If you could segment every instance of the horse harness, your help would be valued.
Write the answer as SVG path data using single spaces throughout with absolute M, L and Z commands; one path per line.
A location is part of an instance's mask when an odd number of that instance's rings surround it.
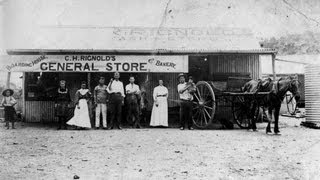
M 282 102 L 282 101 L 286 94 L 288 90 L 292 88 L 292 80 L 290 80 L 289 86 L 287 88 L 284 95 L 280 96 L 276 96 L 278 97 L 280 102 Z M 281 79 L 282 80 L 284 79 L 280 78 L 277 82 L 277 92 L 274 93 L 276 94 L 280 91 L 279 87 Z M 288 102 L 289 104 L 293 99 L 293 98 L 297 97 L 295 96 L 297 95 L 292 93 L 292 96 Z

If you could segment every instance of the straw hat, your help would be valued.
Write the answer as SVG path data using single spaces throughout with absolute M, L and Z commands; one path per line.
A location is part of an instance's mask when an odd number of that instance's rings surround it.
M 6 92 L 9 91 L 10 92 L 10 96 L 11 96 L 15 93 L 14 92 L 13 90 L 8 88 L 9 89 L 5 89 L 2 93 L 3 96 L 6 96 Z
M 183 73 L 181 73 L 178 75 L 178 79 L 181 79 L 179 78 L 183 76 L 185 79 L 186 77 L 187 76 Z

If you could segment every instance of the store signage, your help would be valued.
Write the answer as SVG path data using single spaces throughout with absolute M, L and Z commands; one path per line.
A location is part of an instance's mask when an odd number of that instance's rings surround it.
M 183 56 L 171 55 L 167 56 L 135 55 L 130 56 L 118 55 L 37 55 L 16 55 L 10 56 L 1 59 L 0 64 L 2 66 L 1 70 L 8 71 L 33 72 L 113 72 L 117 71 L 122 72 L 188 72 L 188 56 Z

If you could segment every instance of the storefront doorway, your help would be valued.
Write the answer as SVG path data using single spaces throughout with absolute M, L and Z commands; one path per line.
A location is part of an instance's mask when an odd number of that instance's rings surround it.
M 202 81 L 206 81 L 210 80 L 209 65 L 208 57 L 206 56 L 189 56 L 189 75 L 193 76 L 193 78 L 195 82 Z

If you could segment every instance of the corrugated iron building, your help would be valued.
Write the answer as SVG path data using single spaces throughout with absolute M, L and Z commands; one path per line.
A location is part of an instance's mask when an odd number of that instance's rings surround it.
M 135 27 L 113 27 L 109 26 L 95 27 L 74 26 L 62 25 L 57 26 L 49 23 L 48 25 L 37 27 L 37 33 L 30 33 L 28 40 L 20 36 L 17 31 L 12 31 L 10 36 L 12 39 L 7 46 L 8 62 L 19 62 L 21 66 L 6 64 L 2 70 L 9 71 L 23 71 L 25 83 L 24 88 L 24 113 L 27 122 L 48 122 L 55 121 L 53 110 L 53 100 L 50 93 L 58 84 L 59 79 L 63 78 L 68 81 L 68 85 L 72 95 L 78 89 L 81 81 L 88 81 L 91 91 L 97 83 L 97 77 L 102 75 L 109 79 L 114 71 L 105 69 L 100 71 L 91 70 L 83 72 L 76 70 L 67 71 L 52 69 L 48 66 L 44 66 L 45 70 L 41 70 L 39 64 L 52 62 L 56 63 L 70 61 L 65 57 L 88 55 L 97 56 L 99 55 L 120 57 L 122 63 L 133 63 L 140 62 L 139 57 L 153 57 L 160 58 L 167 57 L 183 68 L 178 70 L 171 69 L 171 71 L 154 69 L 150 71 L 133 71 L 121 72 L 122 80 L 126 85 L 129 74 L 135 75 L 139 84 L 146 87 L 148 101 L 152 104 L 152 90 L 156 85 L 159 78 L 163 78 L 169 90 L 169 107 L 177 107 L 178 94 L 176 88 L 178 83 L 177 74 L 181 72 L 187 72 L 194 77 L 195 81 L 223 81 L 229 76 L 239 75 L 246 76 L 256 79 L 261 77 L 261 57 L 266 58 L 270 61 L 274 60 L 275 50 L 261 48 L 257 40 L 249 30 L 244 28 L 229 28 L 225 27 L 203 28 Z M 88 60 L 84 60 L 77 63 L 93 63 Z M 30 60 L 30 64 L 22 64 L 28 60 Z M 220 112 L 227 116 L 230 112 Z

